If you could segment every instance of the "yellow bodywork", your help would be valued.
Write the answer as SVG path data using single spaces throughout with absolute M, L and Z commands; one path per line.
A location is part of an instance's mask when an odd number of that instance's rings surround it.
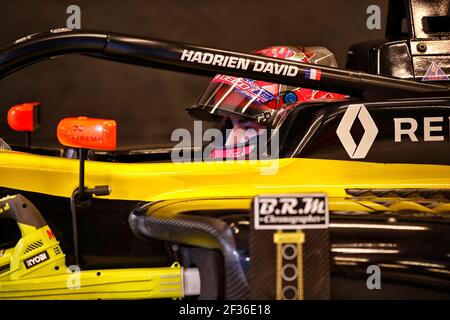
M 253 196 L 261 194 L 313 193 L 327 193 L 330 209 L 336 211 L 345 210 L 364 211 L 377 210 L 386 206 L 369 198 L 356 201 L 346 193 L 346 188 L 376 189 L 391 188 L 450 189 L 450 166 L 438 165 L 388 164 L 348 161 L 305 159 L 290 159 L 255 161 L 174 163 L 113 163 L 86 161 L 86 186 L 110 185 L 112 193 L 105 199 L 155 201 L 149 210 L 162 210 L 170 214 L 186 211 L 232 209 L 249 210 Z M 182 269 L 178 266 L 163 268 L 83 271 L 79 274 L 80 288 L 68 288 L 67 284 L 74 280 L 73 273 L 68 272 L 63 255 L 56 258 L 54 248 L 60 244 L 46 242 L 45 246 L 52 258 L 31 272 L 23 269 L 23 261 L 28 255 L 11 257 L 18 254 L 13 247 L 0 254 L 0 266 L 6 264 L 10 258 L 18 265 L 11 265 L 11 271 L 0 276 L 0 299 L 34 298 L 39 299 L 69 299 L 162 298 L 167 297 L 178 298 L 182 296 Z M 13 152 L 0 152 L 0 187 L 39 193 L 69 198 L 78 185 L 79 165 L 78 160 Z M 413 207 L 422 211 L 449 211 L 449 203 L 440 204 L 433 209 L 405 200 L 394 202 L 392 210 Z M 45 238 L 47 230 L 35 230 L 33 237 Z M 35 238 L 21 241 L 34 242 Z M 23 243 L 15 247 L 23 248 Z
M 440 165 L 389 164 L 349 161 L 326 160 L 293 158 L 289 159 L 254 161 L 173 163 L 111 163 L 91 161 L 86 161 L 86 185 L 90 187 L 97 185 L 109 185 L 113 192 L 105 198 L 113 199 L 149 201 L 198 198 L 203 199 L 238 197 L 250 198 L 258 194 L 322 192 L 333 198 L 345 198 L 345 188 L 450 188 L 450 166 Z M 0 186 L 9 188 L 65 197 L 70 197 L 78 183 L 79 162 L 77 160 L 12 152 L 0 152 Z

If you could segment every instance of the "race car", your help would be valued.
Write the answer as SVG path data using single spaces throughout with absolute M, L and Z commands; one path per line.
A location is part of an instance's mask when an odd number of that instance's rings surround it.
M 273 47 L 250 54 L 105 32 L 61 29 L 22 38 L 0 51 L 0 72 L 1 78 L 33 63 L 67 54 L 81 54 L 120 62 L 214 77 L 203 96 L 188 112 L 198 118 L 217 122 L 219 131 L 233 128 L 221 145 L 150 149 L 116 150 L 117 123 L 113 120 L 78 117 L 62 119 L 56 130 L 62 149 L 4 145 L 0 154 L 0 236 L 0 299 L 148 299 L 152 298 L 237 299 L 450 298 L 450 282 L 450 158 L 449 31 L 444 28 L 449 17 L 420 7 L 426 3 L 411 1 L 391 3 L 392 21 L 388 42 L 353 46 L 347 67 L 360 71 L 337 69 L 328 50 L 290 46 Z M 7 116 L 12 128 L 29 132 L 39 124 L 39 104 L 33 103 L 14 107 Z M 238 129 L 250 122 L 256 135 L 241 140 Z M 405 39 L 398 21 L 405 17 L 411 20 L 409 37 Z M 325 66 L 312 59 L 321 53 L 330 60 Z M 261 131 L 266 129 L 270 132 L 262 139 Z M 423 11 L 428 15 L 417 20 Z

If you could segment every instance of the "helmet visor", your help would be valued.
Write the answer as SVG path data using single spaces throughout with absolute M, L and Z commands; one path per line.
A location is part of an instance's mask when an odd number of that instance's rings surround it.
M 256 120 L 267 119 L 271 117 L 278 105 L 278 97 L 280 85 L 267 82 L 224 75 L 216 75 L 205 92 L 197 102 L 195 106 L 203 109 L 213 115 L 221 115 L 228 116 L 233 115 L 242 116 Z

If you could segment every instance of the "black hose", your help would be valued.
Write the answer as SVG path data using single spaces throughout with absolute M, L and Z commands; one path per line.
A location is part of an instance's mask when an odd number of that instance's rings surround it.
M 216 219 L 208 217 L 201 217 L 183 214 L 165 213 L 155 212 L 148 214 L 148 207 L 152 204 L 147 204 L 132 211 L 129 217 L 129 224 L 131 229 L 136 236 L 143 238 L 149 237 L 165 241 L 175 242 L 210 249 L 219 249 L 223 255 L 225 267 L 225 299 L 232 300 L 248 299 L 250 290 L 247 279 L 240 263 L 232 231 L 226 222 Z

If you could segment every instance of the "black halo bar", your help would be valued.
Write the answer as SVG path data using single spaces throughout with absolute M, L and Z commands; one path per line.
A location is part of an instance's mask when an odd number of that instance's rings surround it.
M 104 59 L 144 66 L 212 77 L 217 74 L 222 74 L 259 80 L 299 87 L 303 87 L 346 94 L 365 100 L 406 98 L 415 97 L 444 97 L 449 96 L 449 87 L 445 85 L 428 84 L 359 72 L 272 58 L 256 55 L 180 43 L 98 31 L 80 30 L 73 31 L 63 28 L 44 33 L 30 35 L 18 40 L 4 48 L 0 52 L 0 78 L 31 64 L 57 56 L 69 54 L 82 54 Z M 245 67 L 227 64 L 221 66 L 219 62 L 214 65 L 199 62 L 197 58 L 190 62 L 187 56 L 193 57 L 195 53 L 208 61 L 213 56 L 220 55 L 226 57 L 229 62 L 232 56 L 235 61 L 249 61 Z M 255 64 L 268 66 L 269 62 L 285 69 L 290 68 L 291 75 L 275 74 L 266 71 L 254 70 Z M 320 80 L 309 79 L 307 75 L 311 73 L 311 69 L 321 73 Z

